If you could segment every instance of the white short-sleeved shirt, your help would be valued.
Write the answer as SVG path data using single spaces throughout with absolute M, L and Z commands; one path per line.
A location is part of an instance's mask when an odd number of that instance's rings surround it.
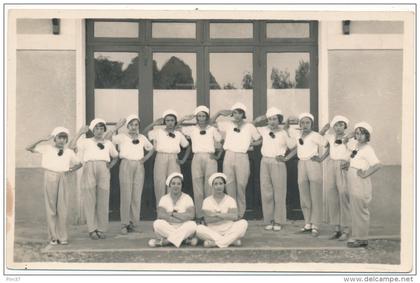
M 335 135 L 327 134 L 324 138 L 327 143 L 328 141 L 329 145 L 329 154 L 331 159 L 334 160 L 348 160 L 349 158 L 348 149 L 348 145 L 344 143 L 340 144 L 336 144 L 335 142 L 336 138 Z
M 220 143 L 222 139 L 221 135 L 215 127 L 211 126 L 207 126 L 206 130 L 206 134 L 202 135 L 200 133 L 201 129 L 198 125 L 194 126 L 182 127 L 182 131 L 185 135 L 190 137 L 192 142 L 192 153 L 215 153 L 215 142 Z
M 80 162 L 76 156 L 73 150 L 67 148 L 63 149 L 63 153 L 61 156 L 57 156 L 60 149 L 52 145 L 48 144 L 42 145 L 37 145 L 34 150 L 36 152 L 42 154 L 42 160 L 41 164 L 42 168 L 56 172 L 62 172 L 69 171 L 70 167 Z
M 241 126 L 239 133 L 234 131 L 234 128 L 237 126 L 231 121 L 218 121 L 218 127 L 220 131 L 225 132 L 225 141 L 223 147 L 226 150 L 242 153 L 246 153 L 252 141 L 260 139 L 261 137 L 254 125 L 250 123 L 246 123 Z
M 144 149 L 148 151 L 153 150 L 153 145 L 149 141 L 144 135 L 139 134 L 137 138 L 140 142 L 137 144 L 133 144 L 131 138 L 125 134 L 119 134 L 112 137 L 112 142 L 119 146 L 119 151 L 120 151 L 119 155 L 121 159 L 138 160 L 142 159 L 144 156 Z
M 300 136 L 296 137 L 297 149 L 297 154 L 299 159 L 302 160 L 308 160 L 315 156 L 319 156 L 319 146 L 325 146 L 325 142 L 324 138 L 318 133 L 313 131 L 310 134 L 303 138 L 304 143 L 302 146 L 299 142 L 299 138 L 301 138 Z
M 185 213 L 188 208 L 193 207 L 194 207 L 194 204 L 192 199 L 189 195 L 185 193 L 181 193 L 181 195 L 174 205 L 174 203 L 170 193 L 169 193 L 165 195 L 160 199 L 158 207 L 164 208 L 168 213 L 172 213 L 175 210 L 180 213 Z
M 275 134 L 275 138 L 273 138 L 268 134 L 273 131 L 267 126 L 265 127 L 258 127 L 257 130 L 261 135 L 263 139 L 262 147 L 261 152 L 264 157 L 275 157 L 279 155 L 285 155 L 287 148 L 293 148 L 295 144 L 293 139 L 289 137 L 287 133 L 283 130 L 278 131 L 273 133 Z
M 186 148 L 189 144 L 185 137 L 182 133 L 178 131 L 174 131 L 175 137 L 171 138 L 168 134 L 168 132 L 161 128 L 156 128 L 149 132 L 148 136 L 150 140 L 156 141 L 155 148 L 157 152 L 168 153 L 180 153 L 180 146 Z
M 350 158 L 350 167 L 357 169 L 365 170 L 369 169 L 369 167 L 373 166 L 379 163 L 380 162 L 375 153 L 374 149 L 368 144 L 366 144 L 360 148 L 354 158 Z M 351 148 L 350 153 L 354 150 L 358 150 L 356 145 L 352 147 Z
M 204 199 L 202 209 L 207 211 L 214 212 L 226 213 L 230 210 L 228 209 L 233 209 L 237 208 L 237 206 L 236 202 L 233 198 L 226 194 L 219 204 L 212 195 Z M 217 228 L 217 230 L 225 230 L 229 229 L 233 222 L 232 220 L 225 220 L 215 223 L 209 223 L 206 225 L 212 228 Z
M 103 161 L 110 162 L 110 157 L 114 158 L 118 157 L 118 153 L 113 143 L 109 140 L 105 140 L 101 142 L 104 146 L 102 150 L 96 145 L 99 143 L 92 138 L 85 139 L 81 139 L 78 144 L 78 149 L 82 151 L 83 158 L 83 162 L 92 161 Z

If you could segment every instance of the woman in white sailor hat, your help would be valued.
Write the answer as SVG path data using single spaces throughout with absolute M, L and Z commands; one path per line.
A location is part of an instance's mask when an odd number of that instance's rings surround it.
M 320 132 L 322 136 L 331 126 L 335 132 L 332 134 L 326 134 L 324 137 L 327 143 L 327 147 L 325 152 L 321 158 L 322 161 L 328 156 L 330 157 L 326 164 L 325 187 L 328 214 L 330 224 L 334 225 L 335 230 L 330 239 L 337 239 L 341 241 L 347 240 L 349 236 L 351 223 L 350 208 L 350 200 L 347 182 L 347 168 L 346 168 L 349 157 L 348 152 L 348 138 L 346 134 L 346 129 L 348 128 L 349 122 L 348 118 L 338 115 L 333 117 L 332 121 L 326 124 Z
M 168 187 L 168 193 L 161 198 L 158 205 L 157 213 L 158 219 L 153 222 L 154 233 L 159 237 L 156 239 L 151 239 L 148 243 L 150 247 L 159 247 L 171 244 L 178 248 L 184 242 L 193 246 L 197 245 L 199 239 L 193 237 L 196 231 L 196 223 L 193 221 L 195 212 L 193 200 L 188 194 L 182 192 L 184 185 L 184 178 L 182 174 L 175 171 L 166 178 L 166 184 Z
M 141 207 L 141 199 L 145 176 L 144 163 L 154 154 L 154 147 L 146 137 L 139 133 L 140 125 L 140 118 L 136 115 L 132 114 L 118 122 L 114 130 L 107 132 L 107 138 L 112 138 L 112 142 L 118 146 L 119 154 L 121 161 L 119 171 L 120 199 L 121 234 L 125 234 L 135 231 L 135 226 L 139 223 Z M 128 133 L 121 132 L 116 135 L 114 133 L 125 125 L 128 128 Z M 144 150 L 148 153 L 144 156 Z
M 250 164 L 247 152 L 252 145 L 260 140 L 261 136 L 253 124 L 245 121 L 247 109 L 246 106 L 241 103 L 235 103 L 231 108 L 231 110 L 222 110 L 216 113 L 212 120 L 215 122 L 219 116 L 231 116 L 233 120 L 218 121 L 217 126 L 220 131 L 225 136 L 223 148 L 226 151 L 223 163 L 223 171 L 226 175 L 228 180 L 227 187 L 227 193 L 237 201 L 238 209 L 238 217 L 243 218 L 246 208 L 246 189 L 250 173 Z
M 298 166 L 298 183 L 301 206 L 305 222 L 304 227 L 298 232 L 305 233 L 312 233 L 312 236 L 317 237 L 319 234 L 319 225 L 321 224 L 323 216 L 323 200 L 322 177 L 321 157 L 319 156 L 325 145 L 325 141 L 321 135 L 313 130 L 314 124 L 314 116 L 310 113 L 301 113 L 299 116 L 299 123 L 301 134 L 296 137 L 297 149 L 292 150 L 289 156 L 295 154 L 297 150 L 297 155 L 299 159 Z
M 195 118 L 197 124 L 192 126 L 182 126 L 181 130 L 185 135 L 191 139 L 193 156 L 191 167 L 191 171 L 195 206 L 196 210 L 196 216 L 197 222 L 201 222 L 203 217 L 202 208 L 203 199 L 211 195 L 211 187 L 208 183 L 208 179 L 213 173 L 217 172 L 217 161 L 222 153 L 220 146 L 222 138 L 219 132 L 216 128 L 209 124 L 210 120 L 210 111 L 208 107 L 201 105 L 196 108 L 193 115 L 187 115 L 179 121 L 181 125 L 186 121 L 191 120 Z
M 347 243 L 347 247 L 366 247 L 368 244 L 367 238 L 369 230 L 370 220 L 369 205 L 372 198 L 372 186 L 370 176 L 376 172 L 381 168 L 381 165 L 372 146 L 369 143 L 370 140 L 373 133 L 373 127 L 366 122 L 360 122 L 354 125 L 356 143 L 350 147 L 350 162 L 348 172 L 348 182 L 350 198 L 350 207 L 352 224 L 351 225 L 351 237 Z
M 237 215 L 238 215 L 236 202 L 233 198 L 226 194 L 226 190 L 227 176 L 222 173 L 214 173 L 208 180 L 209 185 L 212 187 L 212 194 L 203 201 L 203 208 L 204 216 L 206 225 L 197 225 L 197 236 L 204 241 L 204 247 L 210 248 L 213 247 L 225 248 L 231 245 L 237 246 L 241 246 L 242 244 L 241 240 L 245 235 L 248 225 L 247 221 L 244 219 L 237 220 Z
M 105 239 L 105 233 L 108 229 L 109 217 L 108 219 L 110 188 L 110 170 L 118 160 L 118 153 L 115 147 L 111 141 L 105 139 L 106 123 L 103 119 L 97 118 L 92 120 L 89 126 L 83 126 L 79 131 L 76 137 L 71 143 L 71 147 L 81 151 L 83 158 L 83 171 L 81 179 L 81 186 L 84 208 L 89 235 L 92 240 Z M 90 131 L 93 133 L 93 137 L 79 139 L 84 135 Z
M 289 133 L 280 126 L 283 120 L 282 112 L 277 107 L 272 107 L 267 110 L 266 114 L 256 118 L 254 123 L 262 137 L 262 145 L 261 152 L 262 156 L 260 168 L 261 197 L 265 230 L 280 231 L 282 225 L 286 224 L 286 205 L 287 183 L 287 172 L 285 162 L 288 160 L 286 154 L 287 149 L 293 149 L 295 146 L 295 142 L 289 135 Z
M 33 153 L 40 153 L 42 157 L 41 165 L 44 170 L 44 195 L 48 228 L 49 243 L 52 245 L 63 244 L 68 244 L 67 221 L 68 193 L 68 183 L 66 177 L 68 173 L 73 172 L 80 168 L 82 165 L 76 156 L 74 151 L 65 147 L 69 138 L 69 130 L 63 127 L 56 127 L 48 137 L 41 139 L 30 145 L 25 149 Z M 40 143 L 49 141 L 53 139 L 53 144 L 40 144 Z
M 145 128 L 144 133 L 148 133 L 149 140 L 153 141 L 154 147 L 157 152 L 154 165 L 154 187 L 156 203 L 157 207 L 161 197 L 166 194 L 165 180 L 172 172 L 181 172 L 180 165 L 183 165 L 186 161 L 190 153 L 189 143 L 185 137 L 176 127 L 178 123 L 178 115 L 176 111 L 170 109 L 163 112 L 162 117 L 152 123 Z M 181 147 L 186 149 L 184 156 L 180 159 L 178 155 L 181 151 Z M 166 127 L 158 127 L 163 124 Z

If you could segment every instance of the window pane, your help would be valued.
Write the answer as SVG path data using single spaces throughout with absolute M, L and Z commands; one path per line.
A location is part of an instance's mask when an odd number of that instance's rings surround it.
M 94 52 L 95 68 L 95 88 L 108 89 L 106 88 L 119 89 L 137 89 L 139 80 L 138 63 L 138 53 L 118 52 Z
M 114 123 L 131 114 L 138 114 L 139 95 L 138 90 L 139 75 L 138 68 L 138 53 L 130 52 L 94 52 L 95 68 L 95 88 L 94 92 L 95 98 L 95 116 L 103 118 L 110 123 Z
M 95 94 L 95 117 L 99 117 L 103 119 L 109 123 L 115 123 L 131 114 L 138 114 L 138 103 L 139 105 L 138 97 L 139 97 L 137 89 L 95 89 L 94 96 Z
M 213 114 L 222 109 L 229 109 L 234 103 L 239 102 L 243 103 L 248 109 L 247 120 L 253 120 L 253 94 L 252 53 L 210 53 L 210 108 Z
M 152 37 L 155 38 L 196 38 L 196 24 L 194 23 L 152 23 Z
M 308 38 L 310 35 L 309 23 L 268 23 L 266 28 L 267 38 Z
M 154 119 L 161 117 L 161 115 L 165 110 L 170 109 L 177 111 L 180 116 L 183 116 L 192 113 L 196 106 L 196 88 L 195 84 L 197 75 L 196 66 L 196 53 L 153 53 L 153 84 L 154 88 L 153 93 L 153 113 Z
M 277 107 L 283 111 L 285 117 L 296 116 L 303 112 L 309 112 L 310 108 L 309 69 L 309 53 L 267 53 L 267 103 L 268 107 Z
M 139 34 L 139 27 L 138 23 L 134 22 L 94 22 L 94 37 L 105 37 L 128 38 L 138 38 Z
M 210 26 L 210 38 L 221 38 L 232 39 L 249 38 L 253 38 L 253 24 L 251 23 L 211 23 Z

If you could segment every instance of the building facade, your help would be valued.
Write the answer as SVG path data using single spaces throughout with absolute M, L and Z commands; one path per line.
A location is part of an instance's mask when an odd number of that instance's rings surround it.
M 24 147 L 40 137 L 47 136 L 53 127 L 60 125 L 70 128 L 72 137 L 81 126 L 87 124 L 95 117 L 103 117 L 111 126 L 133 112 L 140 115 L 142 129 L 160 116 L 166 108 L 175 109 L 181 116 L 192 113 L 196 105 L 208 105 L 213 113 L 240 101 L 249 108 L 248 121 L 266 112 L 267 107 L 275 106 L 281 109 L 286 118 L 310 111 L 316 118 L 316 127 L 320 128 L 338 114 L 348 117 L 352 126 L 358 121 L 367 121 L 376 129 L 371 142 L 384 167 L 373 179 L 375 188 L 372 206 L 372 225 L 383 225 L 387 221 L 401 221 L 401 191 L 409 188 L 404 186 L 404 151 L 410 150 L 410 136 L 404 135 L 403 121 L 412 120 L 411 115 L 403 110 L 413 93 L 412 80 L 409 85 L 412 65 L 408 60 L 412 54 L 413 15 L 405 12 L 313 13 L 304 12 L 242 11 L 229 12 L 189 11 L 134 11 L 94 11 L 68 12 L 61 18 L 59 11 L 42 10 L 38 11 L 15 10 L 9 12 L 8 57 L 8 166 L 8 186 L 15 197 L 15 220 L 43 219 L 42 179 L 39 156 L 28 154 Z M 252 170 L 247 190 L 247 218 L 261 219 L 261 206 L 259 186 L 259 148 L 249 152 Z M 288 163 L 288 217 L 296 220 L 300 215 L 296 176 L 296 160 Z M 142 203 L 142 219 L 154 219 L 153 160 L 146 167 L 146 180 Z M 71 199 L 70 216 L 74 224 L 83 222 L 80 188 L 75 175 Z M 113 173 L 110 207 L 112 219 L 118 219 L 119 199 L 117 166 Z M 181 169 L 188 177 L 190 162 Z

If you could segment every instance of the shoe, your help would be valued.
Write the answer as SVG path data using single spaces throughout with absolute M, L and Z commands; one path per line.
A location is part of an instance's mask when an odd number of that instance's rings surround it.
M 54 239 L 52 239 L 49 243 L 49 244 L 54 246 L 58 244 L 58 241 Z
M 136 230 L 134 225 L 133 222 L 130 221 L 130 223 L 127 227 L 127 231 L 128 233 L 137 232 L 137 230 Z
M 148 244 L 150 248 L 151 247 L 162 247 L 168 245 L 169 243 L 166 239 L 160 238 L 162 239 L 153 239 L 149 240 Z
M 366 240 L 354 240 L 356 241 L 348 242 L 347 243 L 347 247 L 352 248 L 367 247 L 368 245 L 368 241 Z
M 263 228 L 268 231 L 273 230 L 273 225 L 271 224 L 267 225 Z
M 99 239 L 106 239 L 106 237 L 104 233 L 100 231 L 97 230 L 96 233 L 98 235 Z
M 334 234 L 332 234 L 329 238 L 329 240 L 335 240 L 340 238 L 342 234 L 340 231 L 335 231 Z
M 305 227 L 301 228 L 298 232 L 299 233 L 306 233 L 304 234 L 311 233 L 312 232 L 312 228 L 306 228 Z
M 205 248 L 209 248 L 216 247 L 216 245 L 214 241 L 209 240 L 205 240 L 203 245 Z
M 337 239 L 340 241 L 347 241 L 349 237 L 348 233 L 344 232 L 342 232 L 341 236 Z
M 312 228 L 312 229 L 311 233 L 313 237 L 318 237 L 320 233 L 318 229 L 316 228 Z
M 155 247 L 160 246 L 162 245 L 158 245 L 159 241 L 160 240 L 154 239 L 150 239 L 148 243 L 149 248 L 150 247 Z
M 278 232 L 279 230 L 280 232 L 282 228 L 281 225 L 277 224 L 274 224 L 273 227 L 273 231 Z
M 192 246 L 197 246 L 198 242 L 198 238 L 196 237 L 191 237 L 193 238 L 189 238 L 185 240 L 185 243 Z
M 99 238 L 98 233 L 97 235 L 96 231 L 91 232 L 89 233 L 89 237 L 93 240 L 98 240 Z
M 239 247 L 242 246 L 242 243 L 240 239 L 238 239 L 233 242 L 233 246 Z
M 130 226 L 123 226 L 121 229 L 121 234 L 125 235 L 128 234 L 129 230 L 128 232 L 128 227 Z

